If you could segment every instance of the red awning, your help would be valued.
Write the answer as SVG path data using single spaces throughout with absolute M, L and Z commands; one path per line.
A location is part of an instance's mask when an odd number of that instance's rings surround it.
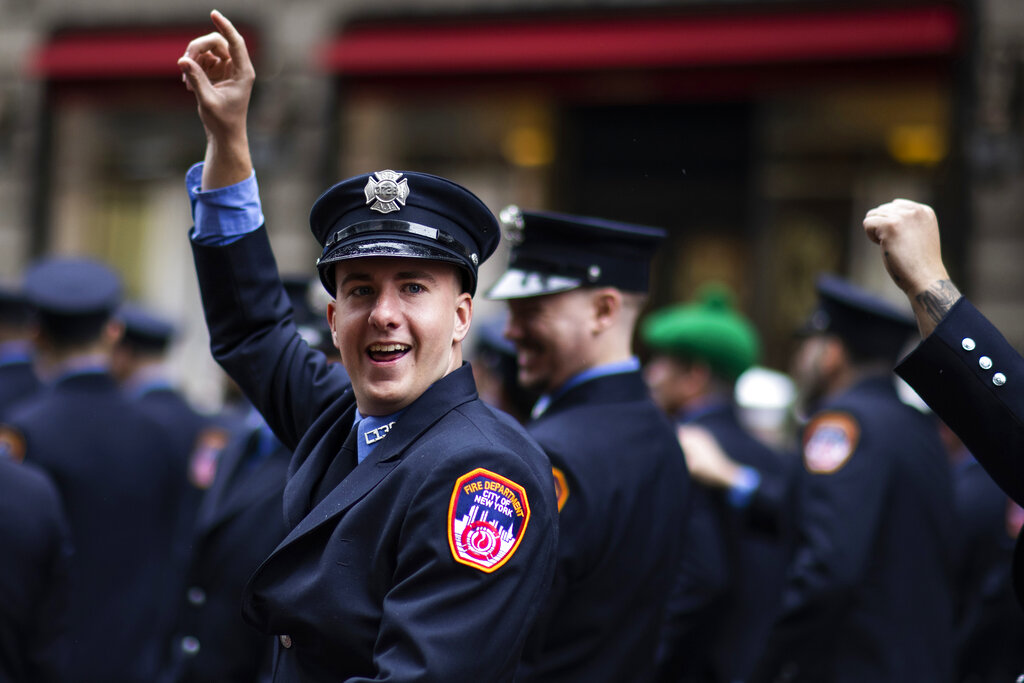
M 30 73 L 38 77 L 56 80 L 148 78 L 175 77 L 181 75 L 176 64 L 191 39 L 211 31 L 210 25 L 201 27 L 162 29 L 131 29 L 96 31 L 69 31 L 57 34 L 37 51 L 29 63 Z M 244 33 L 251 53 L 253 47 L 248 34 Z
M 957 13 L 948 6 L 917 8 L 775 13 L 734 12 L 727 16 L 655 16 L 560 20 L 549 19 L 451 23 L 440 25 L 391 22 L 351 27 L 339 35 L 326 49 L 323 62 L 329 70 L 345 75 L 364 76 L 427 73 L 498 73 L 704 66 L 933 56 L 951 54 L 957 46 L 960 23 Z

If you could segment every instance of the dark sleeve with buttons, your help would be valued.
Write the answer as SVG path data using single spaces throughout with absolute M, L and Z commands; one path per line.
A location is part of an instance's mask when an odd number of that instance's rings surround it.
M 896 369 L 897 374 L 909 383 L 934 411 L 961 439 L 1001 488 L 1019 504 L 1024 504 L 1024 360 L 1002 335 L 970 302 L 964 298 L 957 302 L 936 328 Z

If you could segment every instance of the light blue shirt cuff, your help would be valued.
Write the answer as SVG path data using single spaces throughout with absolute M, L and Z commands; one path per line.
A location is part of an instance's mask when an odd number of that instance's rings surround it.
M 728 496 L 729 504 L 737 508 L 744 508 L 749 504 L 761 481 L 761 477 L 758 471 L 752 468 L 744 466 L 740 468 L 740 481 L 729 489 Z
M 255 172 L 247 179 L 236 184 L 207 191 L 200 191 L 204 162 L 198 162 L 189 169 L 186 176 L 186 185 L 191 204 L 194 228 L 189 237 L 196 243 L 215 246 L 228 244 L 258 229 L 264 222 Z

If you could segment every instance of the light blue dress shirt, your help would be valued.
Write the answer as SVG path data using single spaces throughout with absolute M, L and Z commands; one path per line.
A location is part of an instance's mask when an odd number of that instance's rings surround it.
M 191 203 L 194 227 L 189 236 L 195 243 L 214 246 L 228 244 L 259 228 L 264 222 L 255 171 L 247 179 L 233 185 L 206 191 L 200 191 L 204 162 L 198 162 L 189 169 L 186 176 L 186 186 Z

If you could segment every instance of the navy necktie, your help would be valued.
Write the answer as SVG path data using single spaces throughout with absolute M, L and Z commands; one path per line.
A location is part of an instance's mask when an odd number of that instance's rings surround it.
M 357 420 L 350 430 L 340 450 L 335 456 L 315 489 L 312 502 L 312 507 L 324 499 L 344 478 L 357 465 L 355 456 L 357 444 L 356 438 L 360 436 L 359 431 L 360 424 Z

